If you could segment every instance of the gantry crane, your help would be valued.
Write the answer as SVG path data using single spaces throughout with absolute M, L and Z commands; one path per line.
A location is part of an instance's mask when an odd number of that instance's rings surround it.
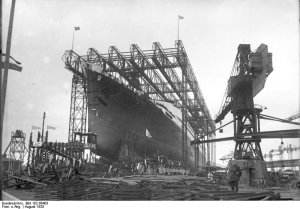
M 300 166 L 299 161 L 299 159 L 293 159 L 292 154 L 294 152 L 300 150 L 300 146 L 297 147 L 290 144 L 287 145 L 287 147 L 284 147 L 282 142 L 281 145 L 277 148 L 279 149 L 273 149 L 269 151 L 269 153 L 264 155 L 264 158 L 267 159 L 267 158 L 269 159 L 267 162 L 267 167 L 271 169 L 273 172 L 275 167 L 282 167 L 280 168 L 286 167 L 290 167 L 294 168 L 298 166 Z M 287 152 L 288 156 L 288 160 L 284 159 L 283 158 L 283 153 L 286 152 Z M 274 161 L 273 157 L 275 156 L 279 156 L 279 160 Z
M 67 50 L 62 58 L 65 64 L 65 68 L 74 73 L 73 77 L 71 103 L 70 113 L 69 140 L 73 140 L 74 131 L 84 133 L 86 132 L 86 86 L 85 77 L 87 69 L 93 71 L 97 74 L 104 74 L 116 79 L 125 85 L 134 92 L 141 92 L 151 99 L 171 102 L 176 106 L 182 110 L 182 160 L 187 168 L 187 163 L 188 151 L 187 146 L 188 140 L 187 138 L 188 122 L 195 133 L 194 138 L 204 140 L 201 134 L 210 132 L 216 128 L 214 124 L 206 104 L 184 46 L 181 40 L 176 40 L 174 48 L 162 48 L 159 42 L 154 42 L 151 50 L 141 50 L 136 44 L 132 44 L 129 51 L 125 52 L 121 52 L 114 46 L 109 47 L 108 54 L 102 54 L 92 47 L 88 50 L 87 55 L 80 56 L 72 50 Z M 209 146 L 206 150 L 205 143 L 200 147 L 195 143 L 195 167 L 202 165 L 211 158 L 216 159 L 210 156 Z M 214 132 L 210 133 L 214 138 Z M 202 149 L 202 155 L 198 150 Z M 207 160 L 205 153 L 207 149 Z M 213 149 L 211 153 L 215 153 Z
M 300 146 L 298 146 L 298 147 L 291 144 L 289 144 L 285 147 L 283 146 L 283 142 L 278 148 L 279 149 L 271 149 L 269 152 L 269 154 L 265 154 L 264 156 L 265 160 L 267 158 L 269 158 L 269 161 L 273 161 L 273 156 L 277 155 L 278 157 L 279 155 L 279 160 L 283 160 L 283 153 L 286 152 L 287 152 L 288 156 L 288 160 L 292 160 L 293 156 L 292 158 L 292 153 L 296 151 L 300 150 Z
M 215 121 L 217 123 L 221 121 L 230 110 L 232 112 L 234 120 L 234 134 L 236 143 L 234 153 L 234 158 L 236 159 L 253 158 L 263 160 L 263 158 L 260 146 L 260 136 L 242 137 L 238 137 L 237 134 L 252 133 L 260 132 L 260 123 L 258 116 L 262 110 L 261 108 L 255 108 L 254 105 L 253 99 L 264 87 L 266 77 L 273 71 L 272 64 L 272 54 L 268 52 L 268 47 L 262 43 L 255 52 L 251 52 L 250 45 L 248 44 L 239 44 L 238 51 L 228 84 L 226 94 L 226 98 Z
M 264 119 L 293 124 L 299 126 L 300 123 L 261 114 L 263 108 L 255 106 L 253 99 L 264 87 L 266 79 L 273 70 L 272 63 L 272 54 L 268 52 L 268 47 L 262 43 L 253 53 L 251 50 L 249 44 L 240 44 L 238 48 L 238 52 L 236 56 L 233 68 L 228 83 L 225 95 L 219 113 L 215 119 L 215 123 L 221 122 L 230 111 L 233 115 L 233 120 L 217 129 L 217 130 L 233 122 L 234 124 L 234 136 L 232 137 L 221 138 L 204 141 L 195 141 L 191 143 L 197 143 L 197 144 L 217 142 L 232 140 L 236 142 L 233 156 L 234 160 L 230 162 L 239 164 L 245 172 L 244 173 L 242 182 L 249 185 L 252 182 L 258 179 L 268 179 L 267 176 L 266 164 L 263 159 L 260 143 L 262 138 L 298 138 L 300 135 L 300 129 L 283 130 L 260 132 L 260 119 Z

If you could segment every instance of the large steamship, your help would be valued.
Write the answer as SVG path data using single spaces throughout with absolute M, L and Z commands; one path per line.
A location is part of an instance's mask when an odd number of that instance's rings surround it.
M 88 108 L 89 130 L 91 132 L 97 134 L 96 149 L 96 154 L 115 160 L 119 157 L 119 153 L 124 137 L 128 136 L 128 132 L 133 133 L 140 138 L 139 142 L 135 144 L 135 153 L 139 156 L 152 156 L 155 154 L 161 154 L 173 160 L 182 161 L 182 131 L 181 110 L 173 104 L 168 102 L 151 100 L 140 92 L 134 92 L 115 78 L 113 78 L 108 75 L 101 75 L 91 71 L 87 71 L 87 90 Z M 188 123 L 187 140 L 187 158 L 189 166 L 192 167 L 195 165 L 195 149 L 189 144 L 193 139 L 194 134 L 192 129 Z

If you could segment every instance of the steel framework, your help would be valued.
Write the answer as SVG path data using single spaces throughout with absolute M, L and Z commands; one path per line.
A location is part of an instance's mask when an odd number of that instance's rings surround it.
M 112 77 L 125 85 L 134 92 L 142 92 L 151 99 L 171 102 L 178 107 L 182 109 L 182 156 L 183 162 L 186 162 L 187 156 L 187 125 L 189 122 L 195 133 L 195 139 L 199 139 L 203 132 L 215 130 L 215 126 L 209 112 L 197 81 L 193 70 L 182 42 L 179 40 L 175 42 L 175 48 L 165 48 L 164 50 L 158 42 L 154 42 L 151 50 L 141 50 L 136 44 L 132 44 L 129 52 L 121 52 L 114 46 L 109 47 L 108 54 L 100 54 L 96 49 L 92 48 L 88 50 L 87 55 L 80 56 L 71 50 L 67 50 L 62 58 L 65 64 L 65 68 L 71 71 L 77 76 L 82 78 L 84 84 L 85 74 L 86 70 L 96 71 L 94 69 L 96 66 L 102 72 L 98 75 L 103 74 Z M 76 109 L 74 104 L 71 108 L 70 124 L 75 124 L 74 119 L 76 116 L 72 115 Z M 69 133 L 77 126 L 73 125 L 70 129 Z M 86 124 L 84 122 L 81 116 L 82 124 Z M 72 98 L 77 98 L 72 95 Z
M 5 154 L 6 154 L 8 150 L 8 155 L 7 157 L 13 160 L 15 160 L 24 161 L 24 157 L 26 153 L 27 149 L 26 150 L 25 142 L 26 134 L 21 130 L 16 130 L 16 131 L 11 133 L 11 139 L 9 144 L 4 153 Z
M 75 141 L 75 132 L 79 132 L 84 133 L 86 132 L 87 110 L 87 103 L 86 88 L 86 84 L 84 79 L 80 76 L 76 74 L 74 74 L 72 80 L 71 101 L 70 114 L 69 123 L 69 127 L 68 142 L 72 142 Z
M 230 110 L 232 112 L 234 120 L 234 139 L 236 143 L 235 147 L 234 156 L 235 159 L 245 159 L 249 158 L 263 160 L 263 158 L 260 146 L 261 137 L 256 133 L 260 133 L 260 113 L 263 109 L 255 108 L 254 105 L 253 98 L 263 89 L 267 76 L 273 71 L 272 64 L 272 54 L 268 52 L 267 45 L 261 44 L 255 52 L 251 52 L 250 45 L 248 44 L 240 44 L 238 48 L 238 52 L 236 56 L 234 64 L 228 84 L 222 106 L 218 115 L 215 121 L 216 123 L 221 121 Z M 252 136 L 241 136 L 250 134 Z

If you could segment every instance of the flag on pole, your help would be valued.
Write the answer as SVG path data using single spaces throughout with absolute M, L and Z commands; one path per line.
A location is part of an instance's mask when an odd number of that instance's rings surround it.
M 37 130 L 42 129 L 40 127 L 36 126 L 32 126 L 32 130 Z
M 147 128 L 146 130 L 146 136 L 152 138 L 151 134 L 149 132 Z
M 179 15 L 178 16 L 179 20 L 182 19 L 184 19 L 184 17 Z
M 80 27 L 74 27 L 75 31 L 80 30 Z
M 55 130 L 57 128 L 47 125 L 47 129 L 51 129 Z

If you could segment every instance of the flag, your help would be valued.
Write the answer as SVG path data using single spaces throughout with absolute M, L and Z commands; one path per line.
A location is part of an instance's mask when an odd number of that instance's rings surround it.
M 182 19 L 184 19 L 184 17 L 179 15 L 178 16 L 179 20 Z
M 47 125 L 47 129 L 51 129 L 55 130 L 57 128 Z
M 32 130 L 37 130 L 42 129 L 40 127 L 36 126 L 32 126 Z
M 147 128 L 146 130 L 146 136 L 152 138 L 151 134 L 149 132 Z
M 80 27 L 74 27 L 75 31 L 80 30 Z

